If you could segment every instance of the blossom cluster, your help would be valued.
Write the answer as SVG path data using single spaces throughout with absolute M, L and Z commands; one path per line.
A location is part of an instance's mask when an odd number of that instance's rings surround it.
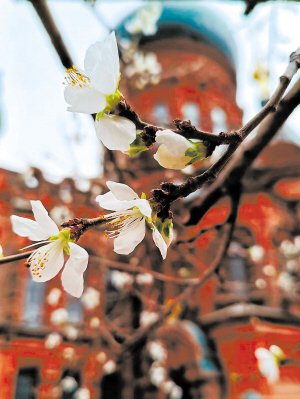
M 66 85 L 64 94 L 66 101 L 69 105 L 68 110 L 72 112 L 95 114 L 95 129 L 98 137 L 104 146 L 110 150 L 118 150 L 130 154 L 135 154 L 148 149 L 140 138 L 140 133 L 133 122 L 125 117 L 113 114 L 115 108 L 122 98 L 119 86 L 121 76 L 120 71 L 120 64 L 115 33 L 113 32 L 102 42 L 98 42 L 90 46 L 86 52 L 83 71 L 74 66 L 68 69 L 65 81 Z M 162 167 L 172 169 L 182 169 L 191 164 L 206 157 L 206 148 L 203 142 L 189 140 L 165 128 L 156 134 L 156 142 L 159 147 L 154 157 Z M 137 141 L 141 149 L 137 151 Z M 134 152 L 130 150 L 134 147 Z
M 84 282 L 83 276 L 88 264 L 88 252 L 76 244 L 70 228 L 59 229 L 55 222 L 49 216 L 41 201 L 30 201 L 35 220 L 12 215 L 11 220 L 14 232 L 37 243 L 30 246 L 40 245 L 37 249 L 32 252 L 27 261 L 33 280 L 37 282 L 45 282 L 56 276 L 64 266 L 61 276 L 63 289 L 77 298 L 82 295 Z M 173 239 L 173 227 L 171 219 L 160 220 L 153 211 L 150 203 L 143 194 L 141 199 L 130 187 L 124 184 L 108 181 L 107 185 L 110 191 L 105 194 L 97 196 L 96 201 L 103 208 L 112 212 L 103 216 L 103 221 L 108 228 L 107 236 L 114 239 L 114 252 L 128 256 L 143 239 L 146 233 L 146 226 L 150 227 L 154 241 L 164 260 L 167 253 L 167 249 Z M 65 263 L 64 254 L 69 257 Z
M 91 45 L 86 52 L 83 71 L 75 66 L 67 69 L 64 94 L 69 111 L 95 115 L 95 133 L 108 150 L 119 150 L 131 156 L 149 149 L 141 134 L 132 121 L 115 113 L 116 107 L 123 98 L 119 88 L 121 76 L 118 49 L 115 33 L 113 31 L 105 40 Z M 37 249 L 33 250 L 27 261 L 33 280 L 37 282 L 44 282 L 53 278 L 63 269 L 61 274 L 62 286 L 70 294 L 78 298 L 82 295 L 84 283 L 83 276 L 88 264 L 88 253 L 76 243 L 79 237 L 71 227 L 59 229 L 55 222 L 51 219 L 40 201 L 30 201 L 35 220 L 28 219 L 13 215 L 11 219 L 14 232 L 35 242 L 31 247 L 38 245 Z M 107 181 L 109 192 L 97 196 L 96 201 L 102 208 L 111 212 L 103 216 L 103 222 L 107 227 L 106 235 L 114 240 L 114 251 L 119 254 L 126 255 L 130 254 L 145 236 L 147 226 L 152 232 L 153 240 L 165 260 L 168 248 L 173 238 L 173 223 L 171 218 L 162 218 L 154 211 L 153 206 L 144 193 L 139 197 L 137 193 L 125 184 Z M 155 141 L 158 148 L 153 158 L 163 167 L 173 169 L 182 169 L 191 164 L 206 157 L 206 148 L 203 142 L 189 140 L 168 129 L 157 129 Z

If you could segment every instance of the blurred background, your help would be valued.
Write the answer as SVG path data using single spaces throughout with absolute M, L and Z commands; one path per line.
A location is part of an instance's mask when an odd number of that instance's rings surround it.
M 116 346 L 157 319 L 163 305 L 173 302 L 183 289 L 178 280 L 196 277 L 208 267 L 221 239 L 213 226 L 224 222 L 229 212 L 229 199 L 223 198 L 209 211 L 197 226 L 182 227 L 201 197 L 201 190 L 174 205 L 176 240 L 165 263 L 149 239 L 135 250 L 131 257 L 118 256 L 112 252 L 112 244 L 97 230 L 87 232 L 79 243 L 91 254 L 85 277 L 85 291 L 80 301 L 64 293 L 58 277 L 45 284 L 33 283 L 23 261 L 0 265 L 0 399 L 140 399 L 220 399 L 300 398 L 300 227 L 300 176 L 300 111 L 296 110 L 269 146 L 261 154 L 243 180 L 243 193 L 233 238 L 219 275 L 212 278 L 200 289 L 194 290 L 187 301 L 178 305 L 159 327 L 148 331 L 127 351 L 117 355 Z M 0 24 L 0 242 L 5 256 L 15 253 L 30 242 L 13 234 L 9 218 L 13 214 L 31 218 L 30 199 L 40 199 L 58 225 L 73 217 L 93 217 L 100 214 L 94 197 L 106 191 L 105 180 L 125 182 L 137 191 L 148 193 L 166 179 L 179 183 L 188 176 L 205 169 L 225 150 L 220 147 L 209 160 L 180 172 L 163 170 L 153 159 L 151 151 L 130 159 L 122 153 L 104 151 L 95 134 L 92 118 L 87 115 L 68 113 L 63 96 L 65 69 L 73 64 L 82 67 L 85 52 L 89 45 L 104 38 L 112 30 L 116 30 L 122 66 L 121 90 L 128 102 L 144 121 L 168 127 L 175 118 L 190 119 L 198 128 L 215 133 L 237 129 L 266 103 L 287 65 L 289 54 L 299 46 L 300 28 L 300 4 L 296 1 L 266 1 L 258 4 L 245 16 L 246 1 L 129 1 L 1 0 Z M 172 278 L 168 280 L 153 278 L 151 269 Z

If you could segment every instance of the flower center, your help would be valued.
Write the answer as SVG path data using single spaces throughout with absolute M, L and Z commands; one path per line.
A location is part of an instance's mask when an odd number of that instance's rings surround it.
M 52 236 L 49 238 L 49 242 L 50 241 L 60 240 L 63 251 L 68 255 L 70 255 L 69 242 L 73 242 L 73 241 L 70 236 L 70 230 L 68 229 L 63 229 L 57 234 L 59 235 Z
M 49 241 L 50 243 L 45 246 L 43 246 L 34 251 L 28 259 L 26 263 L 31 269 L 32 275 L 41 278 L 42 274 L 41 273 L 46 266 L 49 261 L 50 256 L 54 254 L 57 249 L 57 245 L 62 250 L 68 255 L 70 255 L 69 241 L 70 242 L 74 241 L 70 237 L 70 229 L 64 229 L 58 233 L 58 235 L 49 237 Z M 55 241 L 57 241 L 56 248 L 53 247 Z
M 130 229 L 132 226 L 137 220 L 138 219 L 142 220 L 144 217 L 141 213 L 139 209 L 140 208 L 135 207 L 132 209 L 127 211 L 119 212 L 114 212 L 111 214 L 104 216 L 108 219 L 108 223 L 113 229 L 113 230 L 105 232 L 107 238 L 115 238 L 120 234 L 122 230 Z
M 80 72 L 78 70 L 74 64 L 72 67 L 67 69 L 66 72 L 67 76 L 65 78 L 66 84 L 75 87 L 81 87 L 79 88 L 87 87 L 89 86 L 90 80 L 87 76 Z
M 118 104 L 120 100 L 122 95 L 118 88 L 117 88 L 115 92 L 106 96 L 106 104 L 105 108 L 101 111 L 97 113 L 96 118 L 98 120 L 104 117 L 104 115 L 108 113 Z

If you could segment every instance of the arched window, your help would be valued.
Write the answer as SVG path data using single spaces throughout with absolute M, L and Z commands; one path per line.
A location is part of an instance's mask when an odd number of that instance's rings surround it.
M 193 125 L 197 127 L 200 127 L 201 119 L 200 115 L 200 111 L 199 107 L 196 103 L 190 102 L 188 102 L 184 104 L 182 108 L 183 119 L 185 119 L 190 120 Z
M 218 107 L 214 107 L 211 111 L 211 115 L 212 127 L 214 133 L 216 133 L 227 130 L 227 116 L 225 112 L 222 108 Z
M 76 298 L 69 296 L 68 301 L 67 308 L 68 314 L 68 318 L 69 322 L 76 324 L 80 324 L 82 321 L 83 315 L 83 311 L 81 302 Z
M 45 284 L 41 283 L 37 283 L 32 280 L 31 276 L 29 276 L 27 281 L 26 294 L 24 306 L 23 317 L 23 321 L 30 327 L 37 327 L 41 325 L 43 321 L 43 304 L 45 303 L 44 299 L 45 293 Z
M 159 125 L 163 126 L 167 126 L 170 121 L 169 109 L 168 108 L 166 104 L 162 103 L 156 103 L 153 110 L 153 115 L 155 122 Z
M 35 389 L 38 383 L 38 372 L 36 368 L 24 368 L 19 370 L 17 378 L 15 395 L 14 399 L 36 399 L 37 397 L 35 393 Z

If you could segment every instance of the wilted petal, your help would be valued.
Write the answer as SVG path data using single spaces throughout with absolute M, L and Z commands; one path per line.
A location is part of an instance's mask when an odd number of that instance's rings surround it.
M 36 221 L 39 226 L 43 231 L 45 234 L 45 239 L 58 234 L 59 230 L 56 224 L 49 216 L 47 211 L 43 205 L 41 201 L 33 201 L 32 199 L 31 204 L 33 213 Z
M 104 41 L 95 43 L 89 47 L 85 55 L 84 66 L 86 72 L 91 79 L 91 85 L 96 88 L 102 93 L 107 94 L 113 94 L 117 88 L 118 84 L 120 70 L 117 44 L 115 34 L 113 31 Z
M 57 240 L 50 243 L 39 248 L 29 257 L 28 261 L 30 264 L 30 269 L 32 276 L 33 280 L 37 282 L 44 282 L 49 280 L 56 276 L 59 272 L 63 266 L 64 262 L 64 258 L 62 245 L 60 240 Z
M 64 96 L 67 103 L 71 105 L 68 107 L 68 111 L 82 113 L 92 114 L 97 113 L 103 110 L 106 105 L 106 100 L 105 95 L 101 93 L 97 90 L 91 87 L 66 86 L 64 93 Z
M 78 298 L 82 295 L 84 282 L 83 278 L 83 274 L 87 267 L 88 261 L 88 255 L 87 251 L 78 245 L 74 243 L 69 243 L 70 251 L 70 256 L 66 264 L 61 276 L 62 282 L 63 287 L 69 294 Z
M 138 244 L 142 241 L 145 236 L 145 232 L 146 228 L 144 219 L 138 219 L 130 227 L 124 228 L 119 235 L 114 241 L 114 251 L 119 254 L 127 255 L 133 251 Z
M 128 185 L 111 181 L 107 181 L 106 184 L 109 189 L 115 197 L 119 200 L 124 201 L 124 200 L 128 201 L 139 198 L 137 193 L 131 188 Z
M 167 254 L 167 245 L 164 240 L 162 236 L 159 232 L 154 226 L 153 228 L 152 235 L 155 245 L 157 246 L 161 253 L 163 259 L 165 259 Z
M 111 150 L 115 150 L 126 151 L 130 149 L 130 144 L 135 140 L 136 136 L 136 128 L 133 122 L 123 117 L 118 116 L 114 115 L 104 115 L 99 121 L 95 121 L 95 125 L 96 131 L 98 137 L 102 142 L 104 146 Z

